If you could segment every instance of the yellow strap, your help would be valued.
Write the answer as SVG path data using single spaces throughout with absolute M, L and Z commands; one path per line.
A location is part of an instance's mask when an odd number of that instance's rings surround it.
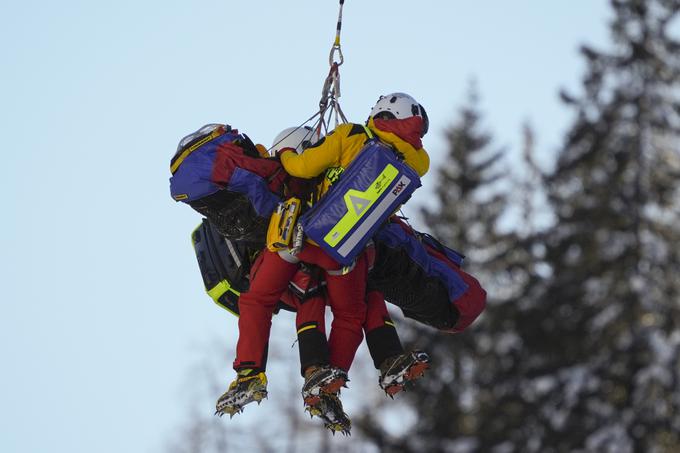
M 259 372 L 254 375 L 249 375 L 255 370 L 249 369 L 245 370 L 239 370 L 236 380 L 231 383 L 229 389 L 235 388 L 238 383 L 246 382 L 252 380 L 259 380 L 262 384 L 266 386 L 267 382 L 266 374 L 263 372 Z
M 344 0 L 339 0 L 339 10 L 337 23 L 336 28 L 336 36 L 334 44 L 336 46 L 340 46 L 340 38 L 342 23 L 342 15 L 344 3 Z
M 208 295 L 215 301 L 217 302 L 220 297 L 228 291 L 240 296 L 240 292 L 235 290 L 236 289 L 231 288 L 230 284 L 227 280 L 223 280 L 218 283 L 212 288 L 207 291 Z
M 315 325 L 309 325 L 297 330 L 297 333 L 298 335 L 303 332 L 307 330 L 314 329 L 318 326 Z
M 372 131 L 365 125 L 363 125 L 365 131 L 369 138 L 370 139 L 374 138 L 374 135 Z
M 235 316 L 239 318 L 239 314 L 219 302 L 219 298 L 228 291 L 240 296 L 240 292 L 232 288 L 227 280 L 223 280 L 218 283 L 211 289 L 206 289 L 207 293 L 213 300 L 217 305 L 226 310 Z
M 208 135 L 204 137 L 196 143 L 190 147 L 184 150 L 179 157 L 175 160 L 171 166 L 171 173 L 174 174 L 183 161 L 194 151 L 206 143 L 225 133 L 225 129 L 220 127 L 216 129 Z
M 385 321 L 383 322 L 387 325 L 393 326 L 392 327 L 396 328 L 396 325 L 391 321 Z

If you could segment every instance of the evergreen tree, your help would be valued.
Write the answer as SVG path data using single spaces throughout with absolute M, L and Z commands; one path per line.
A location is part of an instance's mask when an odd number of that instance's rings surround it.
M 475 86 L 471 85 L 469 89 L 467 103 L 460 111 L 458 121 L 446 131 L 446 137 L 449 147 L 445 160 L 437 170 L 437 184 L 434 192 L 436 197 L 437 206 L 433 208 L 427 207 L 422 210 L 423 219 L 433 235 L 446 244 L 466 247 L 472 262 L 487 261 L 484 257 L 489 253 L 488 249 L 496 236 L 496 223 L 507 201 L 504 195 L 488 189 L 501 179 L 503 173 L 497 164 L 503 154 L 502 150 L 491 149 L 492 136 L 481 129 L 481 115 L 478 105 L 478 97 Z
M 481 429 L 484 447 L 503 445 L 512 451 L 678 451 L 680 426 L 680 333 L 679 262 L 680 224 L 679 186 L 680 168 L 680 44 L 670 30 L 680 11 L 680 2 L 667 0 L 612 0 L 615 17 L 611 25 L 615 49 L 608 53 L 584 46 L 583 52 L 588 64 L 582 96 L 563 95 L 563 99 L 578 112 L 558 160 L 556 170 L 545 182 L 558 221 L 546 235 L 546 262 L 552 271 L 549 279 L 526 292 L 541 295 L 528 300 L 529 307 L 517 320 L 525 357 L 513 379 L 494 384 L 498 420 L 485 419 Z

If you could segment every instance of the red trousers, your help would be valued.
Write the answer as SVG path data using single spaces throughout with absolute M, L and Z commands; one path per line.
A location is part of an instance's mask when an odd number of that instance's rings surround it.
M 264 249 L 261 264 L 251 277 L 249 292 L 242 293 L 239 299 L 239 337 L 236 350 L 236 358 L 233 365 L 236 370 L 244 368 L 263 369 L 266 361 L 266 348 L 269 338 L 272 314 L 283 292 L 287 289 L 289 281 L 293 278 L 298 269 L 298 264 L 285 261 L 279 254 Z M 366 297 L 367 259 L 363 254 L 357 260 L 356 265 L 351 271 L 343 275 L 325 272 L 328 302 L 334 315 L 328 344 L 330 351 L 334 351 L 341 357 L 331 357 L 342 369 L 348 369 L 363 338 L 362 327 L 366 317 Z M 296 257 L 300 260 L 320 267 L 325 271 L 336 271 L 342 267 L 316 246 L 307 243 L 304 248 Z

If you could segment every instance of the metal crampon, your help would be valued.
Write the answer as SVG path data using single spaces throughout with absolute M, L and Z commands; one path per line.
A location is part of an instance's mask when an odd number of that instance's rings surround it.
M 230 385 L 228 390 L 217 401 L 215 414 L 221 417 L 223 414 L 229 414 L 231 419 L 234 414 L 242 412 L 245 405 L 252 402 L 257 402 L 258 404 L 267 397 L 267 380 L 264 371 L 251 376 L 245 376 L 239 375 Z
M 330 430 L 334 436 L 337 431 L 345 435 L 351 435 L 351 421 L 343 409 L 342 404 L 338 396 L 334 394 L 330 394 L 322 393 L 319 397 L 318 402 L 314 405 L 306 405 L 305 410 L 309 412 L 311 417 L 318 416 L 323 420 L 325 428 Z
M 381 366 L 381 374 L 379 378 L 379 386 L 392 398 L 396 394 L 403 390 L 408 382 L 415 380 L 423 376 L 425 371 L 429 368 L 430 359 L 427 353 L 420 351 L 412 351 L 414 352 L 405 353 L 386 360 Z
M 301 392 L 305 404 L 313 406 L 318 403 L 322 393 L 329 394 L 333 394 L 337 395 L 342 387 L 347 387 L 346 384 L 349 380 L 346 372 L 339 368 L 325 365 L 317 368 L 307 375 Z

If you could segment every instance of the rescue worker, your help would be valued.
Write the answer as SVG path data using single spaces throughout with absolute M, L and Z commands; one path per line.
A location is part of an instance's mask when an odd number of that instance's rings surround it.
M 366 286 L 368 259 L 365 253 L 360 254 L 349 269 L 344 268 L 313 243 L 307 243 L 295 256 L 286 250 L 275 252 L 263 249 L 260 267 L 251 279 L 249 291 L 241 294 L 240 300 L 239 336 L 234 364 L 237 376 L 227 391 L 217 402 L 218 412 L 234 413 L 234 409 L 239 410 L 247 403 L 260 400 L 266 393 L 266 380 L 264 364 L 273 311 L 281 295 L 297 271 L 300 261 L 323 269 L 327 290 L 327 295 L 333 318 L 328 344 L 330 363 L 344 371 L 348 371 L 363 337 L 362 329 L 366 321 Z M 366 126 L 378 139 L 392 146 L 400 157 L 422 177 L 429 169 L 429 156 L 422 146 L 421 139 L 428 130 L 428 119 L 424 108 L 408 94 L 394 93 L 380 97 L 370 113 Z M 307 179 L 323 177 L 316 191 L 316 199 L 322 197 L 362 149 L 368 135 L 364 125 L 348 123 L 340 126 L 298 155 L 293 148 L 280 149 L 279 156 L 283 167 L 290 176 Z M 326 398 L 337 399 L 337 392 L 324 393 Z

